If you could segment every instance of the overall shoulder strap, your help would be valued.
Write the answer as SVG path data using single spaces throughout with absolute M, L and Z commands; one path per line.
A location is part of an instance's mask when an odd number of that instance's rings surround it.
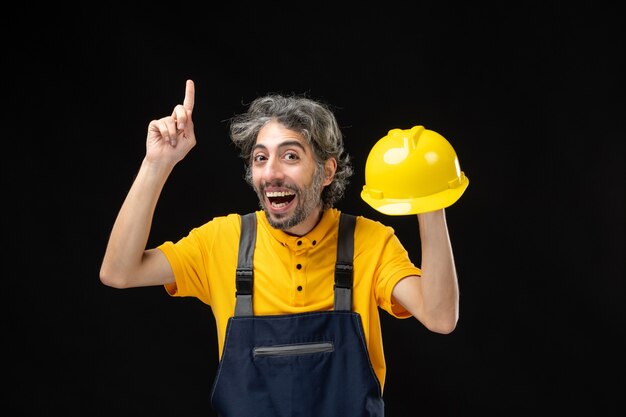
M 335 268 L 334 307 L 334 311 L 352 311 L 352 306 L 353 267 L 354 241 L 354 232 L 356 221 L 356 216 L 349 214 L 341 213 L 338 232 L 337 257 Z
M 252 306 L 253 274 L 253 258 L 256 239 L 256 213 L 252 212 L 241 216 L 241 227 L 238 256 L 238 261 L 236 275 L 236 295 L 235 316 L 253 316 Z

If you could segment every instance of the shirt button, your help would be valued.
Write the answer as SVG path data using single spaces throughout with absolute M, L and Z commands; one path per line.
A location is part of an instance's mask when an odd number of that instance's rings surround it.
M 313 246 L 317 245 L 316 244 L 316 240 L 313 240 L 312 243 Z
M 299 271 L 302 267 L 302 265 L 301 264 L 297 264 L 296 267 Z
M 302 245 L 302 241 L 297 241 L 297 245 L 300 246 Z
M 303 287 L 302 289 L 302 286 L 298 286 L 297 289 L 298 291 L 302 291 Z

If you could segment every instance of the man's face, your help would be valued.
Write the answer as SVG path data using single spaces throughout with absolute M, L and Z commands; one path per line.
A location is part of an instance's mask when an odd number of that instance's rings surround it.
M 329 168 L 319 169 L 315 158 L 314 151 L 304 138 L 297 132 L 287 129 L 277 122 L 270 122 L 260 130 L 252 154 L 252 181 L 262 207 L 271 226 L 298 235 L 304 235 L 315 226 L 321 213 L 321 190 L 332 181 L 332 174 L 328 169 L 334 167 L 334 160 L 327 164 Z

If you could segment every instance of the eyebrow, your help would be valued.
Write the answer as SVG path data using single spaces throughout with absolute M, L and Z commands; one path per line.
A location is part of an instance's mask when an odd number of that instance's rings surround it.
M 287 147 L 291 147 L 294 146 L 299 148 L 304 152 L 306 153 L 306 149 L 304 147 L 301 143 L 301 142 L 293 140 L 289 140 L 291 141 L 285 141 L 278 145 L 279 149 Z M 252 149 L 252 153 L 253 152 L 257 149 L 261 148 L 266 150 L 267 148 L 265 145 L 261 144 L 255 144 Z

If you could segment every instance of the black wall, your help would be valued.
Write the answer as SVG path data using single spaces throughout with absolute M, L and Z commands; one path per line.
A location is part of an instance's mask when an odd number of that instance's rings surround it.
M 266 92 L 304 93 L 334 105 L 356 173 L 339 209 L 373 218 L 393 226 L 418 265 L 420 254 L 416 217 L 386 217 L 374 211 L 360 197 L 368 151 L 390 129 L 423 125 L 442 134 L 453 144 L 470 184 L 462 198 L 446 210 L 461 286 L 461 315 L 457 330 L 447 337 L 429 332 L 415 320 L 395 320 L 382 312 L 388 373 L 385 397 L 388 416 L 546 416 L 551 415 L 622 416 L 626 409 L 624 398 L 624 62 L 623 23 L 616 6 L 537 3 L 458 4 L 420 3 L 400 7 L 386 3 L 349 9 L 337 4 L 258 4 L 137 6 L 129 3 L 54 7 L 22 6 L 4 14 L 5 115 L 3 142 L 3 275 L 10 416 L 40 416 L 52 412 L 84 416 L 209 416 L 209 395 L 218 360 L 214 324 L 210 309 L 195 299 L 171 299 L 161 287 L 118 291 L 100 284 L 98 274 L 110 228 L 143 158 L 148 121 L 167 115 L 183 100 L 185 79 L 195 80 L 197 146 L 175 170 L 164 190 L 155 217 L 149 245 L 176 239 L 216 215 L 256 209 L 256 197 L 243 180 L 242 163 L 227 136 L 227 119 L 242 110 L 251 99 Z

